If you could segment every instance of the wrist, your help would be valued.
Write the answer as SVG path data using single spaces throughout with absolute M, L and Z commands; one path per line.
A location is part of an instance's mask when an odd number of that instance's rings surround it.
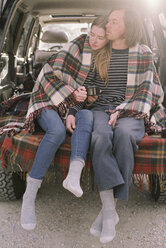
M 74 108 L 70 108 L 68 114 L 68 115 L 72 115 L 75 116 L 77 112 L 78 111 Z
M 90 106 L 94 103 L 93 102 L 89 102 L 88 99 L 85 101 L 85 106 L 89 107 Z

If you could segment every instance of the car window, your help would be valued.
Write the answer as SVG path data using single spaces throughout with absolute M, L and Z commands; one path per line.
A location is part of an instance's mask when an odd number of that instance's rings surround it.
M 70 41 L 77 37 L 81 34 L 84 33 L 88 33 L 89 28 L 90 24 L 90 23 L 85 22 L 85 23 L 74 23 L 69 22 L 71 23 L 66 23 L 52 24 L 48 24 L 43 27 L 42 30 L 40 37 L 39 46 L 39 50 L 48 50 L 53 48 L 56 47 L 58 48 L 58 46 L 61 47 L 63 46 L 63 43 L 56 43 L 58 42 L 52 43 L 53 42 L 49 43 L 43 42 L 41 39 L 43 33 L 48 30 L 55 30 L 64 31 L 66 34 L 68 38 L 68 41 Z
M 15 54 L 19 57 L 23 57 L 24 56 L 24 52 L 25 44 L 27 41 L 29 28 L 31 23 L 33 19 L 34 18 L 30 15 L 29 15 L 25 22 L 22 33 L 19 45 L 17 50 L 17 54 Z

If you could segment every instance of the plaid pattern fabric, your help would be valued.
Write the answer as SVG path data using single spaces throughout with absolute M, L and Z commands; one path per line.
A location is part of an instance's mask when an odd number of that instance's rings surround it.
M 9 116 L 5 116 L 2 118 L 0 118 L 0 127 L 1 125 L 0 131 L 0 135 L 4 134 L 6 132 L 10 133 L 10 131 L 18 133 L 16 132 L 18 132 L 22 129 L 24 125 L 24 122 L 25 118 L 23 117 Z
M 154 136 L 145 136 L 141 141 L 139 144 L 139 148 L 136 154 L 135 158 L 135 162 L 134 173 L 137 174 L 144 174 L 149 175 L 155 173 L 159 174 L 163 174 L 166 173 L 166 139 L 156 135 L 157 136 L 153 135 Z
M 23 129 L 21 132 L 21 128 L 24 122 L 24 116 L 26 112 L 28 101 L 22 105 L 22 103 L 17 105 L 12 102 L 11 106 L 14 106 L 14 110 L 18 110 L 17 111 L 18 116 L 14 116 L 15 112 L 12 112 L 13 108 L 7 108 L 9 112 L 7 112 L 5 116 L 1 113 L 0 121 L 0 125 L 3 132 L 0 136 L 0 144 L 1 152 L 0 154 L 1 166 L 6 167 L 6 168 L 10 166 L 10 170 L 15 171 L 20 171 L 24 172 L 30 171 L 39 145 L 44 133 L 39 133 L 31 134 Z M 157 173 L 155 174 L 161 175 L 166 174 L 166 139 L 161 138 L 157 136 L 146 136 L 139 144 L 139 149 L 135 157 L 135 164 L 133 174 L 137 176 L 137 180 L 139 181 L 140 189 L 144 188 L 143 187 L 143 179 L 147 174 L 147 181 L 149 182 L 148 175 Z M 63 174 L 61 180 L 66 176 L 69 164 L 71 147 L 70 146 L 70 136 L 67 135 L 65 143 L 58 150 L 54 159 L 52 162 L 51 166 L 58 166 Z M 84 179 L 86 175 L 86 183 L 90 184 L 90 171 L 92 167 L 90 156 L 89 152 L 86 161 L 86 166 L 83 175 Z M 7 136 L 4 131 L 4 125 L 6 128 L 6 124 L 10 124 L 17 123 L 15 126 L 15 130 L 17 128 L 20 130 L 14 135 L 10 135 L 9 128 L 7 131 Z M 20 99 L 16 97 L 16 101 L 20 103 Z M 25 106 L 24 112 L 23 109 L 19 106 Z M 136 180 L 133 176 L 133 182 Z M 11 112 L 14 115 L 10 115 Z M 23 111 L 24 113 L 22 117 Z M 13 127 L 11 130 L 13 131 Z M 24 176 L 25 179 L 25 173 Z
M 23 95 L 15 96 L 8 100 L 1 103 L 0 104 L 0 110 L 1 108 L 0 115 L 0 135 L 7 133 L 12 135 L 13 134 L 20 132 L 24 126 L 25 118 L 25 116 L 27 112 L 29 102 L 30 94 L 21 94 Z M 0 136 L 0 140 L 1 138 L 3 141 L 3 137 Z
M 122 104 L 117 107 L 117 109 L 122 110 L 121 114 L 127 115 L 135 112 L 135 114 L 140 113 L 144 113 L 149 115 L 151 108 L 159 105 L 159 109 L 154 115 L 156 122 L 159 126 L 165 127 L 165 115 L 164 110 L 161 104 L 163 100 L 164 95 L 155 67 L 153 63 L 152 53 L 150 49 L 146 46 L 137 44 L 136 46 L 129 49 L 128 68 L 128 75 L 126 93 L 125 100 Z
M 34 132 L 34 120 L 36 116 L 34 113 L 42 108 L 50 106 L 59 108 L 59 106 L 65 105 L 64 109 L 66 114 L 68 107 L 75 103 L 70 99 L 70 105 L 68 100 L 72 95 L 72 93 L 78 86 L 83 85 L 88 73 L 91 60 L 91 51 L 88 40 L 88 36 L 82 35 L 70 43 L 61 51 L 51 57 L 42 69 L 34 86 L 28 110 L 25 124 L 25 128 L 31 132 Z M 128 76 L 125 101 L 116 108 L 122 110 L 122 114 L 125 114 L 129 112 L 150 114 L 151 108 L 159 105 L 160 107 L 158 111 L 154 114 L 155 120 L 159 126 L 165 127 L 165 115 L 161 103 L 162 103 L 164 94 L 157 74 L 153 63 L 152 52 L 147 46 L 138 44 L 136 46 L 129 49 L 128 68 Z
M 3 114 L 13 113 L 14 115 L 21 116 L 25 116 L 27 112 L 27 108 L 29 103 L 29 101 L 31 94 L 29 93 L 24 93 L 19 95 L 18 95 L 8 99 L 8 100 L 5 101 L 0 103 L 0 110 L 1 108 L 0 116 L 3 116 Z
M 51 57 L 44 66 L 41 71 L 37 79 L 31 95 L 29 106 L 26 118 L 25 127 L 28 131 L 33 132 L 34 130 L 34 121 L 35 117 L 34 113 L 39 110 L 43 108 L 51 106 L 59 110 L 59 107 L 64 110 L 63 116 L 65 116 L 68 107 L 76 103 L 71 98 L 73 91 L 81 85 L 83 85 L 88 73 L 90 65 L 91 59 L 91 49 L 89 43 L 89 39 L 87 35 L 82 35 L 68 44 L 59 52 Z M 62 111 L 59 111 L 60 116 Z M 61 106 L 64 105 L 64 107 Z
M 32 135 L 26 132 L 27 131 L 23 131 L 11 137 L 7 136 L 9 135 L 4 136 L 3 144 L 2 142 L 1 145 L 1 167 L 5 166 L 6 167 L 11 166 L 12 170 L 17 171 L 21 171 L 19 170 L 26 172 L 26 171 L 30 171 L 36 152 L 37 149 L 42 137 L 42 135 Z
M 25 172 L 30 171 L 36 154 L 37 149 L 44 134 L 45 133 L 41 133 L 31 134 L 24 130 L 19 133 L 13 136 L 7 136 L 1 137 L 0 141 L 1 147 L 1 165 L 5 167 L 12 166 L 13 170 L 20 171 L 20 170 Z M 52 164 L 56 164 L 61 167 L 65 171 L 68 169 L 70 156 L 71 147 L 70 146 L 70 136 L 68 135 L 67 134 L 65 143 L 61 146 L 57 152 L 53 162 L 52 163 Z M 88 158 L 86 164 L 87 168 L 91 166 L 90 158 L 90 154 L 88 154 Z
M 2 166 L 11 166 L 15 170 L 20 170 L 25 172 L 30 170 L 33 163 L 38 146 L 43 136 L 43 133 L 30 134 L 30 133 L 24 130 L 17 134 L 11 137 L 7 136 L 1 136 L 0 142 L 1 146 L 1 160 Z M 139 144 L 139 149 L 136 154 L 135 159 L 135 165 L 133 173 L 138 174 L 146 174 L 148 175 L 154 173 L 158 174 L 162 174 L 166 173 L 166 139 L 162 138 L 158 136 L 145 136 Z M 56 155 L 52 164 L 58 164 L 58 166 L 62 167 L 65 172 L 69 165 L 70 153 L 71 149 L 70 144 L 70 136 L 67 134 L 65 143 L 60 147 Z M 88 157 L 85 165 L 89 168 L 91 167 L 90 153 L 88 153 Z
M 148 184 L 148 190 L 150 191 L 151 187 L 149 175 L 158 174 L 159 178 L 166 174 L 166 139 L 159 137 L 161 136 L 154 135 L 152 136 L 145 136 L 141 141 L 139 144 L 139 148 L 136 154 L 135 159 L 135 164 L 132 178 L 133 184 L 139 186 L 139 189 L 142 190 L 144 189 L 144 181 L 146 180 Z M 160 187 L 161 191 L 163 190 L 162 182 L 161 184 L 160 182 Z

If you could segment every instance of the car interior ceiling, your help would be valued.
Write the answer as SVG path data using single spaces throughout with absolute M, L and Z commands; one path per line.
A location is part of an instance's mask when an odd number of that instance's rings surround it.
M 28 10 L 31 14 L 48 15 L 52 14 L 67 15 L 71 14 L 74 15 L 91 14 L 104 14 L 109 12 L 111 8 L 115 5 L 122 4 L 125 6 L 127 4 L 131 6 L 135 6 L 136 8 L 141 10 L 142 12 L 145 11 L 147 12 L 149 9 L 149 2 L 151 1 L 137 0 L 101 0 L 83 0 L 85 1 L 79 0 L 55 0 L 57 1 L 51 0 L 47 1 L 43 0 L 23 0 L 21 1 L 22 5 L 22 8 Z M 166 4 L 164 0 L 163 0 L 161 1 L 160 2 L 160 6 L 162 10 L 165 5 Z

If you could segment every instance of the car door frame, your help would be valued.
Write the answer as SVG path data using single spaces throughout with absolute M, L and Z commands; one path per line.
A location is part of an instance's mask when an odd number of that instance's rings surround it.
M 1 1 L 1 5 L 0 22 L 0 31 L 1 29 L 0 38 L 0 55 L 2 52 L 3 46 L 5 37 L 8 30 L 8 28 L 12 19 L 12 17 L 17 7 L 18 2 L 20 2 L 20 0 L 6 0 L 5 4 L 3 4 L 3 0 Z M 5 20 L 5 15 L 7 16 Z

